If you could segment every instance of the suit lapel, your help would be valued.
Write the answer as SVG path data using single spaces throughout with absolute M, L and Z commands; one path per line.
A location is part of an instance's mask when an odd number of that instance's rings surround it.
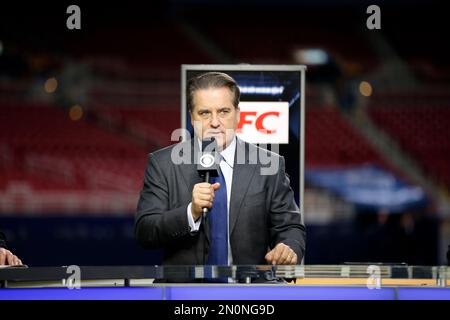
M 191 141 L 187 141 L 182 144 L 179 152 L 181 157 L 187 156 L 189 158 L 185 159 L 187 162 L 180 164 L 181 170 L 182 175 L 185 183 L 189 190 L 192 190 L 193 185 L 202 181 L 197 171 L 196 164 L 195 160 L 197 156 L 198 148 L 194 148 L 194 139 L 189 140 Z
M 241 206 L 246 194 L 252 177 L 254 173 L 257 166 L 249 164 L 249 145 L 237 138 L 237 142 L 236 153 L 240 147 L 240 150 L 245 150 L 245 159 L 244 163 L 237 163 L 240 162 L 237 158 L 243 158 L 235 154 L 235 158 L 233 172 L 233 176 L 231 193 L 229 217 L 229 230 L 230 236 L 235 228 L 236 222 L 241 210 L 240 211 Z

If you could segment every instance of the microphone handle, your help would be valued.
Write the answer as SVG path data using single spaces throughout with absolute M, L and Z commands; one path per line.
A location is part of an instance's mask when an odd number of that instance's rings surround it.
M 206 183 L 209 183 L 210 179 L 210 172 L 208 171 L 206 171 L 205 175 L 205 179 L 204 179 Z M 204 220 L 206 217 L 206 215 L 208 211 L 208 208 L 204 207 L 206 208 L 202 208 L 203 216 Z

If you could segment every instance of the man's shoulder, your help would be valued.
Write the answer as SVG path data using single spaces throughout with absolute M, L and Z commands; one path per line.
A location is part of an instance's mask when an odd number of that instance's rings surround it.
M 259 146 L 252 143 L 245 142 L 241 140 L 240 139 L 240 143 L 241 143 L 245 146 L 245 150 L 248 150 L 249 155 L 255 154 L 258 155 L 258 158 L 263 157 L 271 159 L 280 159 L 283 157 L 282 156 L 275 152 Z
M 186 141 L 184 141 L 170 145 L 160 149 L 150 152 L 149 155 L 150 158 L 153 158 L 159 161 L 170 160 L 174 152 L 179 152 L 191 147 L 192 145 L 191 139 Z

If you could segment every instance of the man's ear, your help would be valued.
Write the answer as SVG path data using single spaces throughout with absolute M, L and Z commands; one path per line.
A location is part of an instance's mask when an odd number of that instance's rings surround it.
M 194 128 L 195 128 L 194 123 L 195 123 L 194 116 L 194 112 L 192 109 L 190 110 L 189 111 L 191 126 Z
M 202 135 L 202 125 L 200 120 L 195 121 L 193 117 L 193 112 L 191 111 L 189 111 L 190 115 L 190 119 L 191 125 L 194 130 L 194 135 L 198 135 L 200 138 Z M 196 125 L 197 122 L 197 127 Z

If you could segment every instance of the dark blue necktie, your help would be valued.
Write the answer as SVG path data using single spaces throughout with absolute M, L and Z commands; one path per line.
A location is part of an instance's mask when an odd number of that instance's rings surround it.
M 211 244 L 207 261 L 207 265 L 228 265 L 228 233 L 227 210 L 227 190 L 225 180 L 220 170 L 219 171 L 219 176 L 212 179 L 211 184 L 218 182 L 220 183 L 220 188 L 215 191 L 215 196 L 212 207 L 208 213 L 207 218 L 209 221 L 210 234 Z

